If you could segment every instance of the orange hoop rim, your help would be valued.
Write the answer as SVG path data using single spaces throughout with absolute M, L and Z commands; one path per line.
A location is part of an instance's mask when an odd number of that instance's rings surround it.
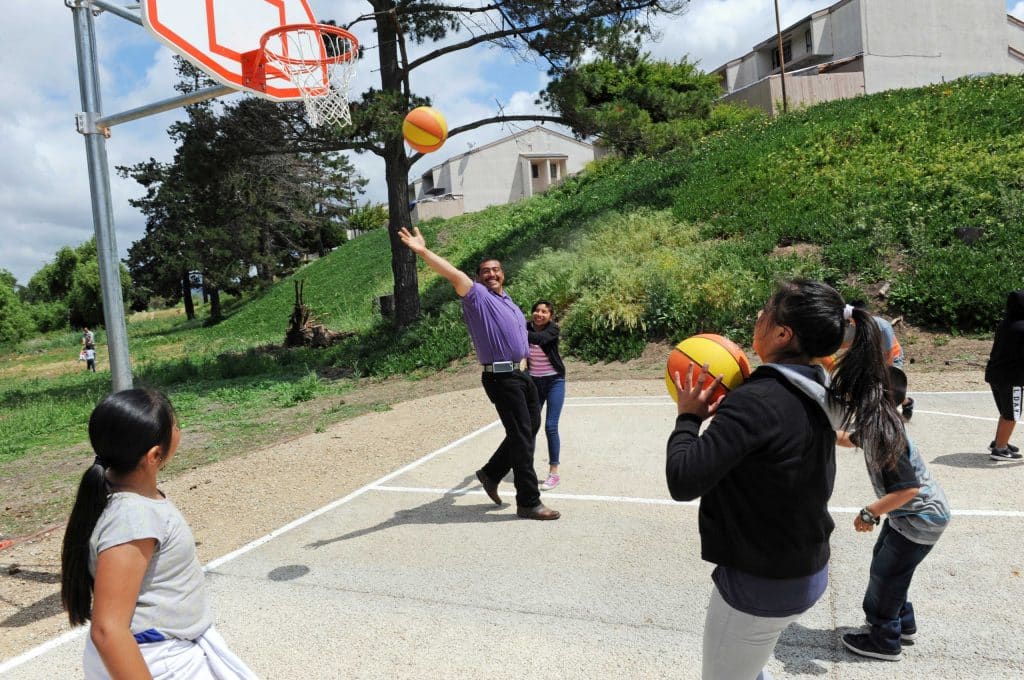
M 279 26 L 265 32 L 261 38 L 260 45 L 260 51 L 271 57 L 276 61 L 290 66 L 315 66 L 327 64 L 334 64 L 353 60 L 358 53 L 359 41 L 353 34 L 345 29 L 328 24 L 308 23 L 298 23 Z M 348 41 L 350 45 L 349 49 L 338 55 L 315 57 L 292 57 L 268 51 L 266 42 L 275 37 L 282 36 L 282 44 L 287 44 L 283 35 L 295 31 L 309 31 L 321 34 L 326 33 Z

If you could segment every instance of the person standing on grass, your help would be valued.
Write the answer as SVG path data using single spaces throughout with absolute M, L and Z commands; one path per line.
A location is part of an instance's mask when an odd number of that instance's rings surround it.
M 83 327 L 83 334 L 81 340 L 82 347 L 84 350 L 95 349 L 95 345 L 94 334 L 88 327 Z
M 985 370 L 985 380 L 990 386 L 999 414 L 995 437 L 989 446 L 990 458 L 994 460 L 1014 460 L 1023 458 L 1018 448 L 1009 442 L 1016 423 L 1021 419 L 1024 396 L 1024 289 L 1008 293 L 1004 318 L 996 329 L 993 345 Z
M 539 300 L 532 307 L 531 320 L 527 325 L 529 348 L 529 373 L 537 387 L 541 407 L 548 404 L 544 424 L 549 456 L 549 471 L 546 479 L 539 488 L 546 491 L 553 489 L 560 483 L 559 467 L 560 463 L 560 440 L 558 428 L 560 416 L 565 397 L 565 367 L 559 352 L 560 328 L 553 320 L 553 304 L 547 300 Z
M 85 680 L 120 678 L 170 680 L 187 679 L 247 680 L 257 676 L 233 654 L 214 627 L 203 573 L 197 558 L 193 535 L 183 516 L 157 487 L 157 474 L 175 455 L 181 436 L 173 408 L 165 396 L 155 390 L 131 389 L 107 395 L 94 409 L 89 420 L 89 436 L 96 458 L 82 476 L 62 544 L 61 601 L 73 627 L 92 621 L 83 659 Z
M 86 363 L 87 371 L 96 372 L 96 354 L 95 349 L 85 349 L 84 352 Z
M 941 536 L 950 519 L 950 507 L 944 491 L 932 477 L 916 446 L 908 438 L 905 450 L 892 449 L 883 455 L 868 447 L 863 449 L 869 475 L 877 500 L 861 509 L 852 524 L 857 532 L 872 532 L 882 516 L 886 516 L 873 550 L 868 583 L 862 604 L 869 630 L 863 633 L 847 633 L 841 638 L 845 647 L 857 655 L 883 660 L 898 661 L 902 655 L 902 643 L 914 640 L 918 630 L 914 609 L 907 596 L 916 569 Z M 907 376 L 899 368 L 889 367 L 891 382 L 891 406 L 901 405 L 906 395 Z M 857 432 L 848 433 L 840 431 L 837 435 L 837 444 L 849 447 L 860 445 Z
M 883 452 L 906 448 L 902 425 L 892 407 L 883 408 L 886 375 L 879 330 L 868 313 L 845 304 L 838 292 L 822 282 L 798 279 L 783 283 L 757 316 L 752 347 L 763 363 L 744 384 L 717 401 L 709 401 L 723 379 L 720 375 L 705 389 L 708 367 L 689 367 L 686 375 L 673 374 L 678 396 L 676 425 L 667 443 L 666 478 L 671 497 L 679 502 L 700 498 L 698 517 L 702 559 L 715 565 L 711 598 L 706 615 L 702 657 L 702 680 L 751 680 L 770 677 L 765 667 L 784 628 L 813 606 L 826 590 L 833 522 L 827 506 L 834 487 L 836 430 L 856 419 L 864 445 Z M 831 385 L 816 359 L 836 352 L 851 321 L 857 322 L 851 346 L 836 369 Z M 702 422 L 715 416 L 701 433 Z
M 537 476 L 534 467 L 535 438 L 540 426 L 540 404 L 536 386 L 526 370 L 529 348 L 525 315 L 504 291 L 505 275 L 500 261 L 487 258 L 478 264 L 476 281 L 428 248 L 418 228 L 411 232 L 404 227 L 398 232 L 402 242 L 426 262 L 431 269 L 450 282 L 462 301 L 463 316 L 482 369 L 481 382 L 505 429 L 505 437 L 488 462 L 475 475 L 494 504 L 502 504 L 497 487 L 509 471 L 513 472 L 516 491 L 517 515 L 522 518 L 541 520 L 557 520 L 561 513 L 544 506 L 541 502 Z

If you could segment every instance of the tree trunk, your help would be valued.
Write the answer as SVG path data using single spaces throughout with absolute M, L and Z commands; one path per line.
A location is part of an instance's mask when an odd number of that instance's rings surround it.
M 210 320 L 218 320 L 222 319 L 222 313 L 219 288 L 215 287 L 210 287 L 208 291 L 210 304 Z
M 403 227 L 410 227 L 411 223 L 407 194 L 408 167 L 403 148 L 399 148 L 397 157 L 386 158 L 386 179 L 388 187 L 389 213 L 389 237 L 392 255 L 392 268 L 394 283 L 394 315 L 393 320 L 396 327 L 401 328 L 413 323 L 420 316 L 420 307 L 416 255 L 401 242 L 397 232 Z
M 195 317 L 195 309 L 192 294 L 191 280 L 188 272 L 186 271 L 181 274 L 181 282 L 183 298 L 184 309 L 188 320 L 193 320 Z
M 402 244 L 397 234 L 401 228 L 411 226 L 407 193 L 409 162 L 405 152 L 400 129 L 396 126 L 386 139 L 384 146 L 385 173 L 388 190 L 389 218 L 389 236 L 392 258 L 395 310 L 393 321 L 396 327 L 401 328 L 410 324 L 420 316 L 420 305 L 415 254 Z M 376 12 L 377 38 L 382 90 L 400 96 L 402 92 L 402 74 L 398 48 L 398 36 L 393 17 L 385 12 L 394 6 L 390 1 L 378 1 L 372 3 Z

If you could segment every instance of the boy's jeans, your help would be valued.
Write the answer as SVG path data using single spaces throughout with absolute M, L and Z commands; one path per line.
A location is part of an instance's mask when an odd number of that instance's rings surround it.
M 871 625 L 871 639 L 880 649 L 897 650 L 901 648 L 900 637 L 903 629 L 916 630 L 913 608 L 907 600 L 907 593 L 916 568 L 934 546 L 914 543 L 892 529 L 887 518 L 881 528 L 880 534 L 873 550 L 869 582 L 863 601 L 863 607 L 867 620 Z

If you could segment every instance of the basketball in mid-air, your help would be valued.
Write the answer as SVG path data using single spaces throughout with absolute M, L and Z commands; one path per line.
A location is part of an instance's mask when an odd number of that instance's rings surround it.
M 442 114 L 432 107 L 422 106 L 414 109 L 407 114 L 403 122 L 402 130 L 405 141 L 413 149 L 422 153 L 429 153 L 437 150 L 443 145 L 447 137 L 447 124 Z
M 716 376 L 723 375 L 723 381 L 708 403 L 713 403 L 719 398 L 739 386 L 749 377 L 751 370 L 749 361 L 739 346 L 723 336 L 712 334 L 699 334 L 685 339 L 676 345 L 669 355 L 665 373 L 665 379 L 669 394 L 674 401 L 678 401 L 678 394 L 674 383 L 673 374 L 677 372 L 685 386 L 688 365 L 694 364 L 694 377 L 704 364 L 708 364 L 710 374 L 704 384 L 704 388 L 711 384 Z

